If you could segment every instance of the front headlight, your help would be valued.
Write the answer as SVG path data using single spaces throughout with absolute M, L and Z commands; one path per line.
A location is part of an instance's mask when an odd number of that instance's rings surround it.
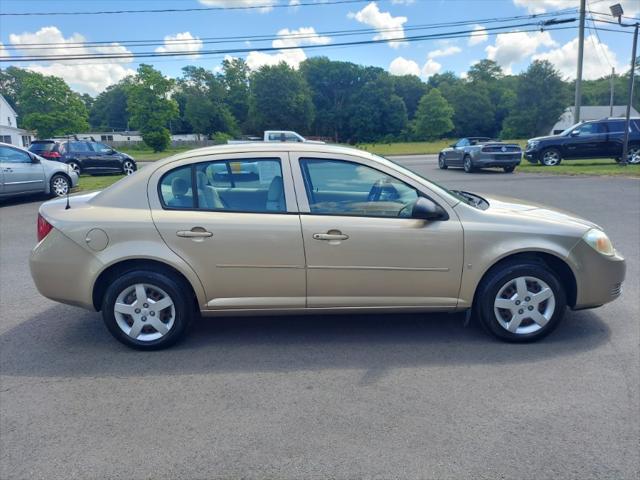
M 606 234 L 602 231 L 597 229 L 590 229 L 583 237 L 584 241 L 588 244 L 595 250 L 604 255 L 608 256 L 612 256 L 615 254 L 615 250 L 610 240 Z
M 532 141 L 528 142 L 528 149 L 532 149 L 537 148 L 538 144 L 539 146 L 540 141 L 536 140 L 534 141 Z

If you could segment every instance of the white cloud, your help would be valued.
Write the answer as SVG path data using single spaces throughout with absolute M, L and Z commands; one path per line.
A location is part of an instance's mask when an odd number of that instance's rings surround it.
M 375 2 L 371 2 L 361 10 L 356 13 L 350 12 L 347 16 L 359 22 L 374 28 L 380 32 L 373 37 L 376 40 L 386 39 L 405 38 L 403 25 L 408 21 L 407 17 L 402 16 L 394 17 L 388 12 L 381 12 Z M 397 48 L 407 43 L 400 41 L 390 41 L 389 44 L 392 48 Z
M 449 56 L 459 53 L 463 50 L 456 46 L 451 46 L 445 48 L 432 51 L 428 53 L 428 58 L 433 59 L 433 58 Z
M 522 61 L 526 59 L 537 52 L 540 47 L 552 47 L 557 45 L 549 33 L 545 31 L 532 33 L 520 32 L 509 34 L 501 34 L 497 35 L 494 45 L 490 45 L 485 48 L 488 58 L 497 62 L 503 69 L 506 73 L 510 73 L 512 64 Z
M 200 3 L 207 6 L 226 8 L 240 7 L 253 6 L 263 6 L 264 8 L 255 9 L 262 13 L 272 11 L 272 6 L 276 4 L 278 0 L 199 0 Z
M 433 75 L 437 73 L 441 70 L 442 66 L 441 64 L 437 62 L 432 59 L 428 59 L 424 66 L 423 65 L 422 74 L 425 79 L 426 79 Z
M 420 68 L 416 61 L 408 60 L 401 56 L 394 59 L 390 64 L 388 69 L 391 74 L 400 76 L 405 75 L 413 75 L 420 76 Z
M 302 27 L 296 30 L 282 29 L 276 33 L 278 37 L 272 43 L 272 47 L 277 48 L 290 48 L 287 50 L 282 50 L 273 54 L 257 51 L 253 51 L 248 54 L 246 61 L 249 67 L 254 70 L 259 68 L 264 65 L 275 65 L 284 62 L 297 69 L 302 61 L 307 58 L 303 48 L 294 48 L 306 45 L 324 45 L 330 43 L 330 37 L 318 35 L 313 27 Z
M 395 5 L 410 5 L 414 3 L 415 3 L 416 0 L 391 0 L 391 3 Z
M 155 49 L 156 52 L 160 53 L 179 52 L 193 52 L 193 54 L 186 57 L 191 58 L 199 58 L 198 52 L 203 49 L 203 42 L 199 37 L 195 37 L 189 32 L 182 32 L 175 35 L 169 35 L 164 37 L 164 45 Z
M 550 11 L 576 7 L 579 7 L 579 0 L 513 0 L 514 4 L 519 7 L 526 8 L 529 13 L 535 14 L 544 13 Z M 640 2 L 637 0 L 612 0 L 608 3 L 603 3 L 601 7 L 595 10 L 609 13 L 608 6 L 615 3 L 621 3 L 627 16 L 634 16 L 640 13 Z M 599 2 L 590 2 L 594 5 Z
M 583 64 L 583 79 L 588 80 L 597 79 L 609 74 L 610 71 L 609 62 L 615 67 L 618 72 L 624 71 L 624 67 L 618 65 L 616 54 L 605 44 L 599 42 L 598 38 L 594 35 L 589 35 L 585 40 L 585 44 Z M 531 60 L 548 60 L 559 70 L 564 77 L 572 79 L 576 77 L 577 66 L 578 38 L 576 38 L 556 49 L 533 56 Z
M 469 46 L 474 46 L 481 43 L 488 41 L 488 36 L 487 31 L 485 27 L 481 25 L 475 25 L 472 33 L 469 38 L 468 43 Z
M 125 54 L 119 59 L 63 60 L 26 65 L 24 68 L 47 75 L 53 75 L 61 77 L 74 89 L 83 93 L 96 94 L 102 91 L 108 86 L 117 82 L 129 75 L 135 74 L 134 70 L 125 66 L 132 61 L 131 52 L 123 46 L 115 42 L 110 44 L 96 47 L 89 47 L 85 45 L 86 39 L 80 33 L 75 33 L 66 39 L 61 31 L 55 26 L 42 27 L 38 32 L 25 32 L 21 34 L 9 34 L 9 41 L 20 54 L 29 56 L 42 55 L 86 55 L 102 53 Z M 28 44 L 45 44 L 47 48 L 35 47 L 28 47 Z

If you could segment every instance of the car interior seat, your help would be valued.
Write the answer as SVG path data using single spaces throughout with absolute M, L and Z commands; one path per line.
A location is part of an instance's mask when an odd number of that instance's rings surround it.
M 283 180 L 281 176 L 275 176 L 271 182 L 267 194 L 266 211 L 285 211 L 285 204 L 284 189 Z
M 187 195 L 187 193 L 189 190 L 189 185 L 185 178 L 177 177 L 172 180 L 171 186 L 173 198 L 166 204 L 171 207 L 189 207 L 193 206 L 193 201 L 192 197 Z

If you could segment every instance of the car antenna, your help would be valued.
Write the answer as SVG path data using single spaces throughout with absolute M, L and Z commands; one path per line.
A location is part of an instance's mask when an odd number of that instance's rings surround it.
M 66 210 L 70 209 L 70 205 L 69 192 L 71 188 L 72 184 L 72 178 L 70 174 L 69 167 L 69 163 L 65 161 L 67 172 L 67 174 L 70 181 L 69 183 L 69 187 L 67 188 L 66 197 L 66 205 L 65 210 Z M 70 140 L 69 136 L 67 136 L 67 142 L 69 145 L 70 141 Z

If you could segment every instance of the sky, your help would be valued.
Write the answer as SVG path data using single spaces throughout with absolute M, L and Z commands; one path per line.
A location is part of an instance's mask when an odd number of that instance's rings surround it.
M 0 62 L 0 68 L 12 65 L 62 77 L 76 91 L 95 95 L 135 71 L 139 63 L 150 63 L 167 75 L 176 78 L 185 65 L 196 65 L 218 71 L 225 56 L 243 57 L 252 69 L 284 61 L 296 69 L 305 58 L 322 55 L 332 59 L 382 67 L 394 75 L 415 74 L 426 80 L 433 74 L 448 71 L 464 76 L 472 64 L 487 57 L 498 62 L 506 73 L 520 73 L 535 59 L 550 60 L 567 80 L 575 78 L 578 44 L 577 22 L 560 25 L 569 29 L 541 32 L 536 23 L 552 17 L 526 18 L 495 22 L 491 19 L 549 13 L 578 6 L 580 0 L 388 0 L 368 1 L 320 0 L 1 0 L 0 12 L 0 57 L 11 57 L 8 62 Z M 629 69 L 632 41 L 631 28 L 624 29 L 612 24 L 587 22 L 584 61 L 584 78 L 593 79 L 608 75 L 613 67 L 620 73 Z M 72 61 L 48 60 L 17 62 L 17 58 L 26 55 L 113 53 L 122 54 L 122 58 Z M 90 12 L 124 10 L 209 8 L 217 10 L 87 15 L 47 15 L 13 16 L 5 14 L 23 12 L 35 13 Z M 587 0 L 590 11 L 608 14 L 610 4 L 621 2 L 627 16 L 639 18 L 640 0 Z M 130 52 L 146 51 L 162 53 L 177 50 L 190 53 L 178 57 L 132 58 Z M 459 38 L 403 41 L 408 36 L 459 31 Z M 510 27 L 511 33 L 492 31 L 497 25 L 518 25 L 532 22 L 537 25 Z M 206 50 L 246 49 L 239 53 L 208 55 Z M 462 25 L 425 30 L 424 25 L 466 22 Z M 363 40 L 380 40 L 374 44 L 343 46 L 335 44 Z M 125 41 L 155 40 L 152 46 L 132 46 Z M 237 37 L 225 43 L 210 43 L 213 37 Z M 47 48 L 25 47 L 28 43 L 47 44 Z M 269 46 L 277 50 L 266 52 L 251 49 Z M 345 30 L 360 30 L 357 35 L 336 33 Z M 611 21 L 613 17 L 596 14 L 596 18 Z M 87 46 L 86 42 L 108 42 Z M 260 7 L 241 10 L 239 6 Z

